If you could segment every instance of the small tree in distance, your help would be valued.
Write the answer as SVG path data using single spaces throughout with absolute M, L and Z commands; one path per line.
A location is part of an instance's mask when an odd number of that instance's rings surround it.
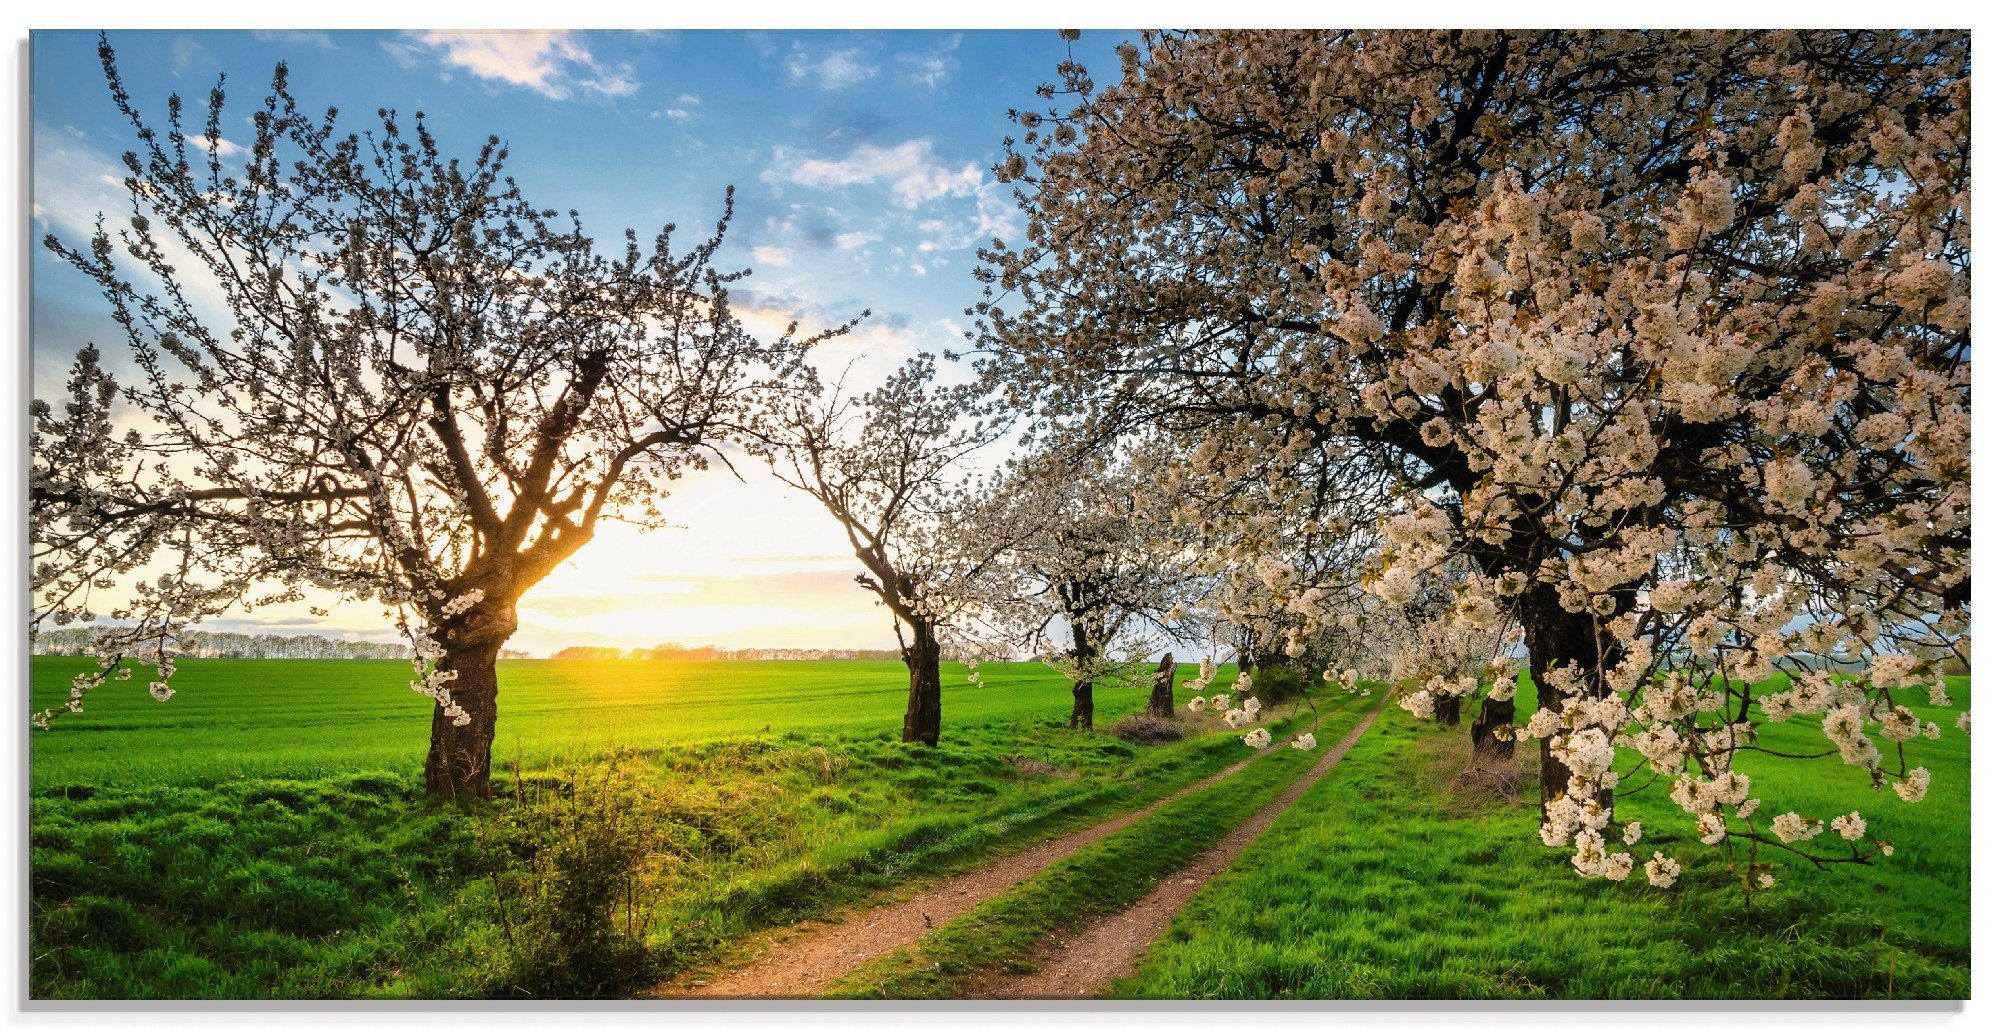
M 908 361 L 875 390 L 860 398 L 844 394 L 840 385 L 790 405 L 779 440 L 764 450 L 778 479 L 816 499 L 836 519 L 865 571 L 854 580 L 890 611 L 910 683 L 901 740 L 937 746 L 941 726 L 941 662 L 946 638 L 973 606 L 973 584 L 1014 540 L 1004 532 L 977 534 L 960 531 L 975 503 L 963 462 L 1005 434 L 1008 423 L 988 407 L 982 386 L 938 384 L 936 357 L 927 353 Z
M 1203 580 L 1195 571 L 1189 538 L 1175 539 L 1167 504 L 1155 486 L 1127 463 L 1090 449 L 1060 444 L 1010 463 L 969 528 L 979 534 L 1019 540 L 1004 552 L 986 591 L 995 622 L 1016 644 L 1033 649 L 1072 683 L 1071 728 L 1094 726 L 1094 687 L 1103 681 L 1137 683 L 1150 674 L 1139 656 L 1154 645 L 1192 639 L 1193 623 L 1178 615 L 1189 611 Z M 1171 690 L 1166 695 L 1165 717 L 1172 717 Z
M 723 443 L 759 436 L 769 403 L 799 379 L 808 338 L 762 342 L 746 333 L 731 310 L 728 284 L 746 275 L 714 268 L 731 204 L 711 235 L 678 252 L 670 225 L 645 244 L 633 232 L 607 257 L 575 219 L 533 206 L 503 169 L 508 149 L 489 137 L 468 160 L 447 157 L 425 123 L 384 109 L 370 132 L 340 132 L 334 111 L 302 113 L 279 64 L 239 168 L 224 163 L 222 85 L 211 92 L 204 129 L 190 135 L 179 96 L 170 97 L 164 127 L 149 124 L 126 93 L 108 40 L 99 47 L 113 102 L 135 130 L 138 149 L 125 155 L 130 212 L 80 245 L 49 236 L 46 246 L 97 284 L 124 334 L 135 376 L 120 385 L 92 347 L 78 355 L 63 411 L 37 401 L 32 412 L 31 530 L 37 627 L 108 615 L 126 624 L 102 637 L 100 672 L 76 681 L 67 711 L 130 656 L 149 651 L 161 672 L 153 692 L 164 701 L 178 637 L 188 623 L 232 607 L 333 596 L 386 604 L 417 646 L 417 689 L 436 701 L 425 779 L 432 796 L 486 796 L 497 707 L 496 655 L 514 632 L 520 596 L 591 540 L 605 518 L 657 525 L 657 502 L 675 478 L 707 467 Z

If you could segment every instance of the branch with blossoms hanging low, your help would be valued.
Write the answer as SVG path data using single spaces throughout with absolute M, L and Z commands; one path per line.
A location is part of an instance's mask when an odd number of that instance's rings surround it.
M 1027 241 L 987 250 L 980 341 L 992 375 L 1043 412 L 1118 433 L 1169 425 L 1207 455 L 1197 472 L 1224 484 L 1292 465 L 1292 439 L 1370 455 L 1399 485 L 1404 509 L 1386 525 L 1390 597 L 1453 562 L 1469 562 L 1494 603 L 1522 628 L 1537 709 L 1546 841 L 1572 848 L 1579 873 L 1622 879 L 1638 861 L 1611 824 L 1619 743 L 1645 741 L 1703 835 L 1830 862 L 1870 859 L 1857 840 L 1816 850 L 1817 812 L 1775 821 L 1734 762 L 1771 718 L 1820 717 L 1829 741 L 1825 754 L 1906 800 L 1921 800 L 1929 775 L 1908 751 L 1932 729 L 1910 713 L 1908 690 L 1936 681 L 1937 655 L 1963 652 L 1970 594 L 1969 45 L 1964 32 L 1805 31 L 1169 32 L 1121 48 L 1117 79 L 1100 87 L 1077 61 L 1065 62 L 997 174 L 1019 184 Z M 1661 855 L 1643 865 L 1651 883 L 1672 885 L 1681 868 Z M 1792 688 L 1762 685 L 1779 668 L 1795 673 Z
M 1800 576 L 1775 562 L 1754 564 L 1686 546 L 1671 549 L 1642 575 L 1632 611 L 1590 613 L 1619 644 L 1620 662 L 1601 675 L 1609 690 L 1595 693 L 1586 670 L 1567 664 L 1542 671 L 1560 703 L 1542 706 L 1520 732 L 1543 741 L 1570 776 L 1565 790 L 1545 802 L 1541 838 L 1551 847 L 1574 846 L 1573 862 L 1580 874 L 1618 879 L 1632 871 L 1631 856 L 1613 852 L 1605 839 L 1613 818 L 1608 796 L 1665 782 L 1703 844 L 1722 847 L 1733 866 L 1736 846 L 1771 847 L 1819 867 L 1867 861 L 1894 852 L 1888 841 L 1863 842 L 1865 819 L 1859 811 L 1840 816 L 1839 845 L 1807 846 L 1830 822 L 1793 811 L 1762 817 L 1751 779 L 1734 765 L 1737 754 L 1750 753 L 1807 760 L 1837 757 L 1907 803 L 1921 802 L 1929 788 L 1929 770 L 1912 763 L 1906 744 L 1943 732 L 1914 714 L 1901 693 L 1919 689 L 1932 707 L 1952 704 L 1936 663 L 1908 652 L 1917 645 L 1961 655 L 1964 639 L 1959 617 L 1948 611 L 1887 624 L 1868 606 L 1851 603 L 1861 590 L 1841 591 L 1851 604 L 1836 607 L 1799 583 Z M 1453 535 L 1440 529 L 1434 509 L 1396 518 L 1388 533 L 1406 544 L 1394 581 L 1408 581 L 1418 565 L 1450 549 Z M 1801 715 L 1818 716 L 1829 748 L 1816 754 L 1779 751 L 1761 744 L 1758 727 Z M 1613 767 L 1621 747 L 1639 752 L 1641 781 L 1629 785 Z M 1669 886 L 1679 872 L 1656 856 L 1648 881 Z M 1564 585 L 1619 571 L 1580 563 Z M 1752 863 L 1751 887 L 1766 888 L 1776 882 L 1765 866 Z M 1491 586 L 1503 598 L 1523 592 L 1522 583 L 1506 580 Z M 1644 830 L 1632 822 L 1614 835 L 1634 844 Z

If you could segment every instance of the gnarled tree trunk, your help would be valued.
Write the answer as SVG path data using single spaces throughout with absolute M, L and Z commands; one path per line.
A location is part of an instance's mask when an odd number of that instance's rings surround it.
M 1154 718 L 1171 719 L 1176 718 L 1176 706 L 1173 695 L 1173 688 L 1176 663 L 1173 653 L 1169 650 L 1161 659 L 1153 677 L 1147 713 Z
M 1092 681 L 1087 677 L 1072 684 L 1072 694 L 1073 702 L 1069 722 L 1071 728 L 1089 729 L 1094 725 L 1094 701 Z
M 510 604 L 476 607 L 444 630 L 440 642 L 445 651 L 439 660 L 439 669 L 457 673 L 448 686 L 453 700 L 469 719 L 462 726 L 440 706 L 434 705 L 430 745 L 425 764 L 426 790 L 429 797 L 443 799 L 476 799 L 490 796 L 491 753 L 497 722 L 497 660 L 500 650 L 518 626 Z
M 910 683 L 901 741 L 919 743 L 933 747 L 938 745 L 941 727 L 941 650 L 933 627 L 927 623 L 919 622 L 912 626 L 912 639 L 903 652 Z
M 1539 585 L 1525 595 L 1521 613 L 1530 673 L 1535 685 L 1538 709 L 1560 710 L 1563 698 L 1548 680 L 1549 670 L 1573 664 L 1581 671 L 1587 694 L 1601 697 L 1605 688 L 1602 670 L 1620 660 L 1622 652 L 1614 638 L 1598 630 L 1596 619 L 1587 612 L 1572 612 L 1562 609 L 1552 586 Z M 1541 740 L 1540 781 L 1544 802 L 1566 791 L 1570 775 L 1568 768 L 1551 753 L 1548 738 Z M 1609 810 L 1612 802 L 1611 790 L 1598 792 L 1598 801 Z
M 1456 696 L 1437 696 L 1434 701 L 1434 710 L 1435 720 L 1439 723 L 1446 726 L 1456 726 L 1460 724 L 1463 698 Z
M 1482 700 L 1480 710 L 1471 727 L 1473 760 L 1475 765 L 1496 768 L 1511 764 L 1515 753 L 1515 743 L 1511 734 L 1503 740 L 1495 734 L 1495 728 L 1512 722 L 1514 711 L 1513 700 L 1498 701 L 1488 697 Z

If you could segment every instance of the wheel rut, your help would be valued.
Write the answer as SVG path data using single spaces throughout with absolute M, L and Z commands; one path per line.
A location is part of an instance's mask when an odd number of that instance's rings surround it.
M 1031 847 L 935 885 L 906 899 L 878 906 L 846 909 L 829 922 L 806 923 L 770 939 L 764 952 L 748 963 L 727 970 L 685 974 L 650 995 L 659 998 L 814 997 L 848 971 L 904 946 L 1089 845 L 1109 837 L 1177 800 L 1232 777 L 1256 760 L 1255 755 L 1141 808 Z
M 1165 931 L 1175 917 L 1210 878 L 1228 867 L 1285 811 L 1343 760 L 1381 711 L 1371 712 L 1335 747 L 1287 789 L 1229 832 L 1222 840 L 1161 882 L 1154 890 L 1125 910 L 1101 919 L 1048 944 L 1033 959 L 1039 968 L 1029 974 L 981 979 L 963 995 L 968 998 L 1054 998 L 1071 999 L 1101 996 L 1118 980 L 1134 975 L 1145 952 Z

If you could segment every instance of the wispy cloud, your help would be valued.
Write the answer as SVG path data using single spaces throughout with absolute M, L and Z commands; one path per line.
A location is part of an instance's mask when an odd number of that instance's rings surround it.
M 895 202 L 908 209 L 945 197 L 963 197 L 977 194 L 986 177 L 971 162 L 951 163 L 936 155 L 933 142 L 921 137 L 888 148 L 864 142 L 840 158 L 805 157 L 782 147 L 774 152 L 774 165 L 765 175 L 766 181 L 784 181 L 814 188 L 832 188 L 856 185 L 887 185 Z
M 181 34 L 173 40 L 170 46 L 174 73 L 178 75 L 187 70 L 198 60 L 205 58 L 207 54 L 207 49 L 191 36 Z
M 899 77 L 901 81 L 934 89 L 947 81 L 957 68 L 955 53 L 962 40 L 962 35 L 954 34 L 945 39 L 940 46 L 932 50 L 899 54 L 896 59 L 900 70 Z
M 125 184 L 127 172 L 120 161 L 108 154 L 80 144 L 38 147 L 35 152 L 31 213 L 40 225 L 73 246 L 86 244 L 100 214 L 110 215 L 114 232 L 132 203 Z M 206 273 L 207 265 L 193 254 L 173 233 L 155 233 L 170 265 L 177 270 L 179 285 L 189 294 L 199 314 L 211 318 L 227 316 L 226 295 L 212 275 Z M 219 147 L 225 156 L 241 149 L 224 139 Z M 148 275 L 135 272 L 142 284 L 150 288 L 155 281 Z M 198 135 L 188 138 L 196 147 L 205 148 L 207 142 Z M 37 134 L 47 139 L 52 133 L 44 127 Z
M 851 48 L 815 53 L 795 41 L 785 61 L 785 68 L 790 80 L 796 82 L 812 79 L 824 90 L 837 92 L 877 76 L 879 70 L 867 61 L 859 49 Z
M 880 377 L 925 346 L 927 333 L 912 325 L 910 318 L 891 311 L 864 319 L 848 333 L 816 346 L 812 358 L 823 373 L 837 376 L 845 367 L 862 365 L 861 378 Z M 794 295 L 775 295 L 746 290 L 737 296 L 734 310 L 747 328 L 759 338 L 776 338 L 795 322 L 804 333 L 819 331 L 847 321 L 859 312 L 860 305 L 830 304 Z
M 387 40 L 383 47 L 408 65 L 419 51 L 428 51 L 442 58 L 447 65 L 469 72 L 477 78 L 530 89 L 552 99 L 563 100 L 580 93 L 608 97 L 631 96 L 640 86 L 630 63 L 600 61 L 577 33 L 566 31 L 428 31 L 408 34 L 408 43 Z
M 656 118 L 664 117 L 674 121 L 683 122 L 693 119 L 701 102 L 701 96 L 691 93 L 681 93 L 671 106 L 652 112 L 651 117 Z
M 331 35 L 325 31 L 303 30 L 256 30 L 251 33 L 258 41 L 309 46 L 327 50 L 339 49 Z

